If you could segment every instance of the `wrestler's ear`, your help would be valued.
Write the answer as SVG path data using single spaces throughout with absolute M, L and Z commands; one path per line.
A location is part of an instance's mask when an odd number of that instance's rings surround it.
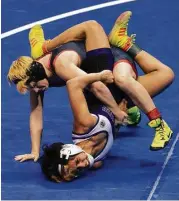
M 51 177 L 52 180 L 58 183 L 62 182 L 62 179 L 60 177 L 53 175 Z

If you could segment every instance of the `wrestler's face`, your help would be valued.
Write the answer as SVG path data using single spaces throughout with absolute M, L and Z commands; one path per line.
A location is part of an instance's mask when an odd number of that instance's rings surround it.
M 68 181 L 70 181 L 77 177 L 83 172 L 89 168 L 89 161 L 86 153 L 82 152 L 83 153 L 80 153 L 76 155 L 69 160 L 68 164 L 64 166 L 63 171 L 63 178 Z
M 28 86 L 27 86 L 30 91 L 33 91 L 37 93 L 43 91 L 47 90 L 49 86 L 48 80 L 46 78 L 42 80 L 40 80 L 36 82 L 33 81 L 28 84 Z

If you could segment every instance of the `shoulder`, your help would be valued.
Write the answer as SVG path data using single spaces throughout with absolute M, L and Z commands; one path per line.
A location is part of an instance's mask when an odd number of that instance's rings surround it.
M 103 161 L 98 161 L 94 163 L 91 169 L 98 169 L 102 167 L 103 163 Z
M 74 132 L 79 133 L 85 133 L 87 132 L 95 126 L 98 120 L 98 117 L 95 115 L 90 114 L 88 117 L 81 119 L 83 118 L 79 119 L 77 120 L 79 121 L 74 121 Z

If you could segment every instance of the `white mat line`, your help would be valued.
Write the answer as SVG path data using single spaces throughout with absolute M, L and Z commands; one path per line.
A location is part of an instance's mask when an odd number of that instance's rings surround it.
M 38 21 L 25 25 L 15 29 L 9 31 L 1 34 L 1 39 L 2 39 L 15 34 L 31 28 L 32 27 L 36 24 L 44 24 L 55 21 L 61 19 L 76 15 L 78 14 L 87 12 L 99 9 L 116 5 L 129 2 L 135 1 L 137 0 L 118 0 L 114 1 L 106 3 L 96 5 L 80 9 L 72 11 L 58 15 L 48 18 Z
M 174 142 L 173 143 L 171 149 L 170 147 L 170 151 L 169 151 L 167 156 L 162 167 L 162 169 L 157 178 L 149 195 L 147 199 L 147 201 L 150 201 L 152 197 L 155 192 L 156 189 L 159 184 L 161 178 L 165 168 L 172 155 L 176 144 L 179 139 L 179 132 L 176 137 Z

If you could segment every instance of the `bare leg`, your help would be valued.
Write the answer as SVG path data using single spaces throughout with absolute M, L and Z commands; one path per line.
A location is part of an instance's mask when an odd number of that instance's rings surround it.
M 73 41 L 85 40 L 85 43 L 86 51 L 89 51 L 101 48 L 110 48 L 109 42 L 107 37 L 101 25 L 95 21 L 91 20 L 74 26 L 63 32 L 53 39 L 49 41 L 44 43 L 45 40 L 43 30 L 41 26 L 39 26 L 32 28 L 29 34 L 29 38 L 31 42 L 32 40 L 31 47 L 31 54 L 33 58 L 37 58 L 45 53 L 49 51 L 51 51 L 55 48 L 63 44 L 68 42 Z M 111 93 L 109 90 L 103 83 L 98 82 L 92 84 L 91 89 L 94 94 L 106 105 L 108 106 L 115 116 L 120 122 L 121 119 L 121 114 L 123 114 L 118 107 L 118 106 Z M 59 76 L 61 77 L 62 74 L 63 73 L 63 77 L 67 78 L 69 73 L 70 72 L 65 73 L 65 69 L 60 69 L 63 71 Z M 76 72 L 72 74 L 77 76 L 78 72 L 76 70 Z M 58 71 L 59 73 L 59 69 L 57 65 L 56 73 Z M 74 64 L 70 64 L 72 65 L 70 66 L 74 68 Z M 111 54 L 111 58 L 113 59 L 112 52 Z M 69 67 L 69 65 L 66 66 Z
M 141 69 L 148 75 L 143 76 L 138 79 L 141 84 L 145 87 L 151 96 L 153 96 L 158 93 L 168 85 L 171 83 L 174 77 L 173 72 L 166 66 L 150 55 L 142 50 L 136 45 L 133 42 L 133 38 L 128 36 L 127 34 L 128 22 L 130 17 L 132 13 L 130 11 L 126 11 L 122 16 L 117 19 L 113 28 L 109 36 L 110 43 L 115 46 L 122 48 L 126 52 L 132 56 L 141 67 Z M 156 107 L 154 110 L 150 111 L 147 115 L 151 121 L 149 122 L 149 126 L 155 129 L 155 136 L 152 143 L 150 147 L 151 150 L 159 150 L 165 147 L 169 141 L 171 137 L 173 132 L 167 124 L 161 117 L 159 112 Z M 150 102 L 145 103 L 150 105 Z M 159 73 L 160 70 L 160 75 Z
M 57 47 L 65 43 L 72 41 L 76 41 L 83 40 L 85 39 L 86 51 L 88 51 L 99 48 L 103 48 L 110 47 L 107 36 L 106 35 L 104 30 L 100 24 L 95 21 L 91 20 L 74 26 L 68 29 L 47 43 L 46 44 L 46 49 L 49 51 L 51 51 Z
M 132 100 L 144 113 L 148 113 L 149 112 L 155 108 L 155 106 L 150 96 L 144 87 L 138 82 L 134 79 L 136 78 L 135 73 L 134 73 L 130 64 L 123 62 L 119 63 L 114 67 L 113 73 L 115 78 L 115 82 L 117 86 L 123 90 Z
M 137 78 L 138 82 L 142 84 L 146 89 L 150 95 L 152 97 L 156 95 L 162 91 L 169 85 L 171 84 L 174 79 L 174 75 L 173 71 L 169 67 L 162 63 L 158 60 L 148 53 L 144 51 L 142 51 L 135 57 L 135 61 L 139 64 L 141 69 L 142 69 L 145 74 L 146 75 L 140 76 Z
M 47 41 L 45 41 L 43 30 L 41 26 L 37 25 L 32 28 L 29 33 L 29 39 L 31 47 L 31 54 L 32 58 L 36 59 L 58 47 L 68 42 L 72 41 L 76 41 L 85 40 L 86 44 L 86 50 L 88 51 L 99 48 L 105 48 L 110 47 L 107 36 L 106 35 L 104 30 L 100 24 L 93 20 L 91 20 L 76 25 L 66 30 L 51 40 Z

